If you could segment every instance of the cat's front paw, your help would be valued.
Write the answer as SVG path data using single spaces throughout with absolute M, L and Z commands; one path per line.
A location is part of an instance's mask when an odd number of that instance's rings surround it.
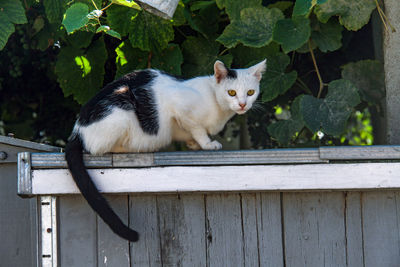
M 210 142 L 206 144 L 202 147 L 202 149 L 207 150 L 218 150 L 222 148 L 222 144 L 217 141 L 214 141 Z

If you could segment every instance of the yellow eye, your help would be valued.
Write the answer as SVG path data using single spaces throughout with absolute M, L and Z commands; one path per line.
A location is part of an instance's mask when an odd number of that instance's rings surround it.
M 236 91 L 234 90 L 228 90 L 228 94 L 233 97 L 234 96 L 236 96 Z
M 254 95 L 255 91 L 255 90 L 252 89 L 247 91 L 247 95 L 250 96 Z

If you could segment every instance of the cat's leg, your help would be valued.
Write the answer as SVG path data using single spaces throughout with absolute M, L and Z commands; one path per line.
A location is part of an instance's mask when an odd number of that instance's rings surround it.
M 201 148 L 200 146 L 195 140 L 191 139 L 187 141 L 186 140 L 186 145 L 189 149 L 194 150 L 200 150 Z
M 203 150 L 218 150 L 222 148 L 222 145 L 217 141 L 216 140 L 212 141 L 209 137 L 205 129 L 201 128 L 195 128 L 190 130 L 193 138 L 200 146 Z

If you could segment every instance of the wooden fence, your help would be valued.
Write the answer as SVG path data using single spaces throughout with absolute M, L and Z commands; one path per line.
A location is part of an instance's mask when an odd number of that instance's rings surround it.
M 113 234 L 103 222 L 92 211 L 78 192 L 67 170 L 61 154 L 47 153 L 20 153 L 19 172 L 20 194 L 27 196 L 40 195 L 38 199 L 43 214 L 38 232 L 41 250 L 39 257 L 43 266 L 279 266 L 400 266 L 400 260 L 400 176 L 400 146 L 367 147 L 278 150 L 135 154 L 117 154 L 100 157 L 87 157 L 86 162 L 97 185 L 107 196 L 115 210 L 130 226 L 141 234 L 140 242 L 130 243 Z M 54 206 L 53 213 L 46 210 L 50 203 Z

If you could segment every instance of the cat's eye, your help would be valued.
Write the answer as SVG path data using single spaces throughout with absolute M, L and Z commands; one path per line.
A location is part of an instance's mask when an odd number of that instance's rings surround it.
M 255 91 L 255 90 L 252 89 L 247 91 L 247 95 L 250 96 L 254 95 Z
M 228 94 L 233 97 L 234 96 L 236 96 L 236 91 L 234 90 L 228 90 Z

